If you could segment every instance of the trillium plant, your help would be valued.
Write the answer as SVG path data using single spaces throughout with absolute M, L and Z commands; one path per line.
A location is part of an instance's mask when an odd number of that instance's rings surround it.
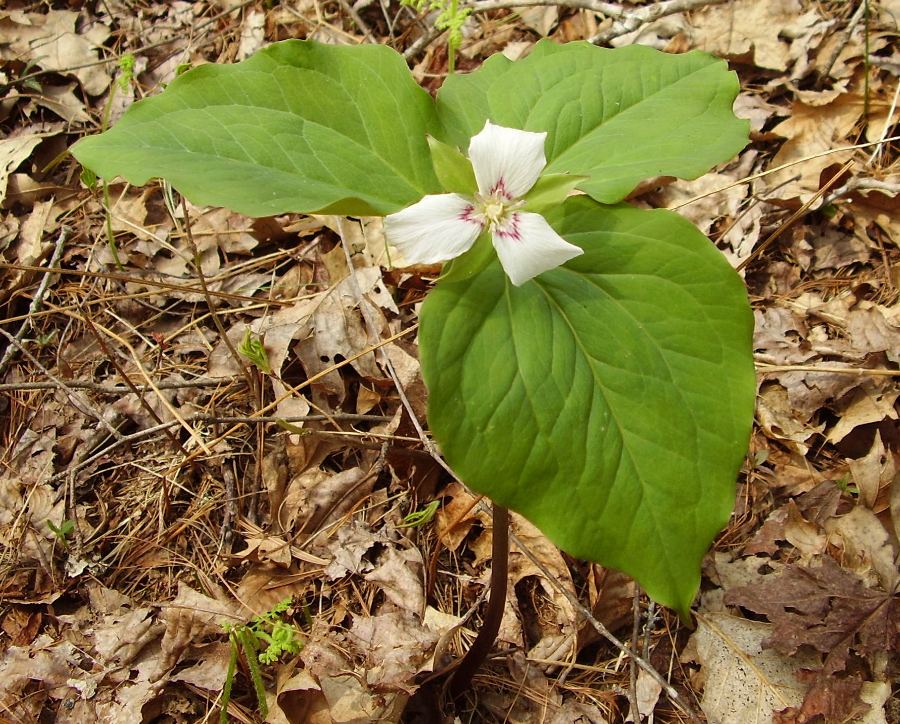
M 755 397 L 751 314 L 742 281 L 711 242 L 675 212 L 635 208 L 624 201 L 642 181 L 660 177 L 694 178 L 735 155 L 746 144 L 748 127 L 731 109 L 739 84 L 722 60 L 697 52 L 673 56 L 638 46 L 615 49 L 542 41 L 521 61 L 494 55 L 473 73 L 450 75 L 434 98 L 417 85 L 401 55 L 385 46 L 329 47 L 304 40 L 272 44 L 240 64 L 200 66 L 180 76 L 154 97 L 135 103 L 110 130 L 78 142 L 71 151 L 83 165 L 108 180 L 118 175 L 137 185 L 159 176 L 196 204 L 226 206 L 252 217 L 293 212 L 382 217 L 394 261 L 407 267 L 449 261 L 420 309 L 419 345 L 422 373 L 429 392 L 428 425 L 448 463 L 471 488 L 532 521 L 565 552 L 631 573 L 654 599 L 686 616 L 699 585 L 701 559 L 732 511 L 736 476 L 746 451 Z

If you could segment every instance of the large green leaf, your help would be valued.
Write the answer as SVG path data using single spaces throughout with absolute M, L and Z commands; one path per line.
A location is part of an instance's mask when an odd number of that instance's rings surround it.
M 632 573 L 655 599 L 686 614 L 698 586 L 701 558 L 732 510 L 736 475 L 747 446 L 754 405 L 755 381 L 751 350 L 752 318 L 742 282 L 719 253 L 692 225 L 671 212 L 602 206 L 584 197 L 570 199 L 550 221 L 567 240 L 585 249 L 584 255 L 517 288 L 512 285 L 495 260 L 469 280 L 438 283 L 421 310 L 420 347 L 423 373 L 429 389 L 429 422 L 449 463 L 470 487 L 525 515 L 566 552 Z
M 747 143 L 748 123 L 735 118 L 731 107 L 739 88 L 735 74 L 728 71 L 726 62 L 700 52 L 672 56 L 640 45 L 606 50 L 584 43 L 557 44 L 542 40 L 527 58 L 513 63 L 498 53 L 471 74 L 449 76 L 438 94 L 438 114 L 442 123 L 441 139 L 465 150 L 471 137 L 481 130 L 486 120 L 518 129 L 549 132 L 546 148 L 549 172 L 565 172 L 592 177 L 578 187 L 601 202 L 614 203 L 626 197 L 640 181 L 663 174 L 694 179 L 714 165 L 729 159 Z
M 385 46 L 337 47 L 302 41 L 288 41 L 270 46 L 238 65 L 203 65 L 176 79 L 159 95 L 135 104 L 110 131 L 79 141 L 71 151 L 80 162 L 103 177 L 122 176 L 138 186 L 152 177 L 163 177 L 196 203 L 225 206 L 251 216 L 292 212 L 325 212 L 356 215 L 390 213 L 418 200 L 425 193 L 438 190 L 426 137 L 427 130 L 435 125 L 434 106 L 428 94 L 415 83 L 402 57 Z

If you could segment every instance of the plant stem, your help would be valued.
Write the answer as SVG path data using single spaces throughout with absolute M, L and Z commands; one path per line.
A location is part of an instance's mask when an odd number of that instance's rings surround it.
M 492 514 L 492 565 L 490 583 L 490 597 L 482 626 L 473 644 L 462 660 L 453 675 L 450 685 L 451 694 L 454 699 L 458 698 L 470 689 L 471 680 L 486 658 L 496 639 L 502 619 L 506 599 L 509 557 L 509 513 L 507 509 L 494 503 Z
M 451 27 L 448 38 L 448 71 L 450 75 L 455 73 L 455 64 L 457 50 L 455 36 L 455 30 Z M 456 18 L 458 13 L 458 0 L 450 0 L 450 18 Z

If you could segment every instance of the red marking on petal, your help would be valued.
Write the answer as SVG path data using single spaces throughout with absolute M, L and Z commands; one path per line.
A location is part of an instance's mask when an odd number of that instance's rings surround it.
M 505 226 L 497 226 L 493 232 L 504 239 L 510 239 L 517 242 L 521 242 L 522 240 L 520 229 L 520 218 L 519 214 L 512 214 Z
M 474 206 L 468 205 L 458 216 L 458 218 L 463 221 L 475 224 L 483 228 L 483 224 L 477 217 Z
M 489 195 L 503 198 L 507 200 L 511 200 L 515 197 L 506 189 L 504 178 L 500 178 L 490 190 Z

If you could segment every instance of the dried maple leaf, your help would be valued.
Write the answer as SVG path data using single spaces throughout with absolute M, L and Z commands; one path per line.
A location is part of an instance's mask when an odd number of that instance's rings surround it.
M 851 650 L 863 655 L 885 650 L 897 650 L 900 643 L 900 608 L 895 594 L 867 588 L 858 576 L 842 568 L 831 557 L 823 556 L 818 567 L 789 566 L 779 575 L 770 576 L 752 585 L 732 589 L 725 595 L 726 604 L 740 606 L 767 617 L 774 626 L 774 632 L 763 644 L 785 655 L 793 655 L 802 646 L 807 645 L 826 655 L 822 674 L 827 675 L 844 670 Z
M 863 683 L 861 679 L 853 676 L 845 677 L 831 677 L 814 674 L 813 684 L 807 692 L 801 707 L 789 707 L 773 714 L 773 724 L 802 724 L 810 721 L 817 716 L 822 716 L 826 722 L 842 722 L 854 720 L 867 712 L 871 707 L 860 699 Z M 798 678 L 806 678 L 801 674 Z

